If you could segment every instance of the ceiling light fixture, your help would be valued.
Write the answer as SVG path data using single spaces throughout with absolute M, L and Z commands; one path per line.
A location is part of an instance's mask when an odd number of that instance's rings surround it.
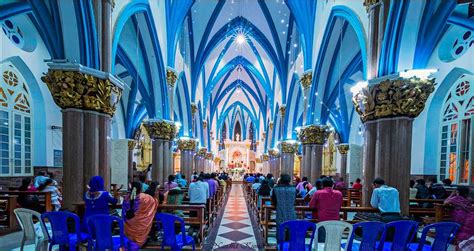
M 242 44 L 246 42 L 246 38 L 244 34 L 240 33 L 238 35 L 237 33 L 236 39 L 235 39 L 238 44 Z

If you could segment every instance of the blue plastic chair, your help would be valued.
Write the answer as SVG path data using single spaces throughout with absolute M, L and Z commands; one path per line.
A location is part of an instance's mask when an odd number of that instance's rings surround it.
M 312 222 L 301 220 L 290 220 L 292 221 L 287 221 L 283 223 L 279 226 L 278 238 L 279 248 L 280 251 L 289 250 L 311 250 L 316 230 L 316 224 Z M 306 239 L 306 235 L 308 231 L 311 231 L 310 244 L 308 245 L 305 243 Z M 290 240 L 285 242 L 285 232 L 287 229 L 289 232 Z
M 129 242 L 124 233 L 124 229 L 123 222 L 121 218 L 115 216 L 103 215 L 95 215 L 89 217 L 87 223 L 90 235 L 91 240 L 90 242 L 91 246 L 91 250 L 97 251 L 114 250 L 118 250 L 122 247 L 127 247 Z M 120 236 L 113 236 L 112 230 L 114 222 L 118 222 L 120 230 Z
M 423 228 L 421 237 L 419 243 L 413 243 L 409 245 L 409 249 L 418 251 L 433 250 L 447 250 L 448 246 L 454 238 L 456 233 L 460 226 L 458 223 L 452 222 L 441 222 L 428 225 Z M 426 244 L 427 235 L 431 230 L 435 231 L 436 235 L 431 245 Z
M 385 229 L 383 234 L 382 241 L 383 245 L 379 245 L 379 251 L 388 251 L 407 250 L 408 246 L 412 240 L 417 230 L 418 222 L 414 221 L 406 220 L 399 220 L 401 221 L 396 221 L 385 224 Z M 388 232 L 393 232 L 393 242 L 387 242 L 386 239 Z
M 157 225 L 161 225 L 163 231 L 162 248 L 163 251 L 165 246 L 170 246 L 172 250 L 182 250 L 182 247 L 185 246 L 192 245 L 192 250 L 195 251 L 195 243 L 194 239 L 190 236 L 186 236 L 185 224 L 183 219 L 172 214 L 162 213 L 156 214 Z M 175 234 L 175 225 L 176 221 L 180 223 L 181 234 Z
M 385 223 L 381 222 L 372 221 L 368 222 L 363 222 L 357 223 L 353 225 L 353 231 L 351 235 L 347 244 L 348 246 L 347 251 L 370 251 L 377 250 L 378 246 L 383 245 L 383 234 L 385 227 Z M 354 243 L 355 234 L 358 229 L 362 229 L 362 238 L 360 243 Z M 342 243 L 342 247 L 346 246 Z
M 50 241 L 49 250 L 51 251 L 54 245 L 59 245 L 61 251 L 68 247 L 70 251 L 75 250 L 78 245 L 82 242 L 85 242 L 89 240 L 89 235 L 80 231 L 80 221 L 79 217 L 75 214 L 67 212 L 48 212 L 41 215 L 42 224 L 46 224 L 46 220 L 50 223 L 52 232 L 52 237 L 48 232 L 49 243 Z M 75 228 L 75 232 L 69 232 L 68 225 L 68 220 L 71 219 L 74 221 Z

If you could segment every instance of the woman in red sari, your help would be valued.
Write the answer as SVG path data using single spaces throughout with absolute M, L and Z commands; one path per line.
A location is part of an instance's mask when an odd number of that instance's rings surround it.
M 131 192 L 124 201 L 122 211 L 124 222 L 124 232 L 128 239 L 133 242 L 132 245 L 131 250 L 138 250 L 146 241 L 153 223 L 157 208 L 158 202 L 155 198 L 145 193 L 141 193 L 141 184 L 138 182 L 133 182 Z
M 469 188 L 464 186 L 460 186 L 443 202 L 446 204 L 452 205 L 454 208 L 452 215 L 453 220 L 461 225 L 456 237 L 459 242 L 466 240 L 473 236 L 474 236 L 474 208 L 472 205 L 472 201 L 468 200 L 469 192 Z

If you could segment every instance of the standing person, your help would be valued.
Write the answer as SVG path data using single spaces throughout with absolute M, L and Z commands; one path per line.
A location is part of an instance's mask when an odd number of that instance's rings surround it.
M 145 169 L 146 181 L 152 181 L 152 166 L 153 168 L 152 164 L 149 164 L 146 170 Z
M 286 174 L 281 174 L 278 184 L 273 188 L 271 198 L 272 203 L 276 208 L 276 214 L 277 234 L 279 230 L 279 226 L 284 222 L 290 220 L 295 220 L 296 218 L 295 206 L 295 202 L 297 191 L 295 187 L 290 184 L 291 180 L 290 175 Z
M 393 221 L 399 220 L 403 219 L 400 214 L 400 210 L 399 193 L 397 189 L 386 185 L 384 180 L 380 178 L 376 178 L 373 182 L 374 189 L 372 195 L 370 203 L 373 208 L 378 208 L 381 213 L 381 220 L 386 223 Z
M 168 176 L 168 180 L 164 185 L 164 191 L 166 192 L 173 188 L 178 186 L 178 185 L 175 181 L 176 177 L 174 175 L 170 175 Z
M 203 174 L 204 180 L 204 182 L 207 182 L 209 186 L 209 197 L 213 197 L 217 190 L 218 186 L 216 181 L 212 179 L 210 174 Z
M 270 187 L 273 188 L 274 186 L 274 182 L 273 175 L 270 173 L 268 173 L 266 177 L 266 181 L 267 180 Z
M 131 250 L 138 250 L 146 241 L 151 228 L 153 224 L 153 220 L 157 210 L 158 202 L 156 199 L 149 195 L 141 192 L 142 190 L 141 183 L 137 182 L 132 183 L 131 191 L 124 201 L 122 211 L 124 222 L 124 232 L 127 237 L 132 243 Z
M 456 190 L 444 201 L 444 204 L 452 205 L 454 209 L 451 216 L 453 221 L 459 223 L 461 226 L 458 232 L 456 237 L 459 242 L 466 240 L 474 236 L 474 208 L 472 205 L 473 202 L 468 199 L 469 193 L 469 188 L 465 186 L 458 186 Z
M 337 190 L 333 190 L 333 183 L 332 179 L 328 178 L 323 178 L 322 183 L 323 189 L 316 191 L 313 195 L 309 204 L 309 207 L 313 209 L 313 219 L 317 219 L 319 221 L 340 220 L 340 215 L 339 215 L 343 200 L 343 196 L 341 192 Z M 318 231 L 318 242 L 324 242 L 325 240 L 326 232 L 322 227 Z
M 89 187 L 88 191 L 84 195 L 85 206 L 85 210 L 82 227 L 84 232 L 88 232 L 87 223 L 88 218 L 95 215 L 109 215 L 109 204 L 115 205 L 119 201 L 115 198 L 104 189 L 104 182 L 102 176 L 95 176 L 90 179 L 88 187 Z
M 59 211 L 61 207 L 62 196 L 59 190 L 56 186 L 53 185 L 53 180 L 49 178 L 47 180 L 38 187 L 38 190 L 42 192 L 51 192 L 51 203 L 54 207 L 54 211 Z
M 203 180 L 203 176 L 201 175 L 197 177 L 196 181 L 191 183 L 189 186 L 188 192 L 189 200 L 189 204 L 194 205 L 206 205 L 207 201 L 209 197 L 209 184 Z M 193 217 L 197 216 L 196 212 L 195 211 L 191 211 L 189 216 Z
M 354 189 L 362 189 L 361 179 L 359 178 L 358 177 L 355 181 L 355 182 L 352 187 Z

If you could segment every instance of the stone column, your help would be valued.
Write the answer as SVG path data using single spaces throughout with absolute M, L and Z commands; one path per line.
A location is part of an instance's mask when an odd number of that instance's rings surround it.
M 177 130 L 176 126 L 173 121 L 161 120 L 147 120 L 143 124 L 149 135 L 152 140 L 152 179 L 162 184 L 167 181 L 168 176 L 173 173 L 172 163 L 170 163 L 170 158 L 172 157 L 171 146 L 171 141 L 175 138 L 177 134 Z
M 121 94 L 123 85 L 120 81 L 108 73 L 85 67 L 79 64 L 54 62 L 49 64 L 49 71 L 41 80 L 46 83 L 55 103 L 62 109 L 63 125 L 63 155 L 64 159 L 63 172 L 63 180 L 64 208 L 73 210 L 73 203 L 82 201 L 89 179 L 96 175 L 103 175 L 107 191 L 110 186 L 110 168 L 108 158 L 110 150 L 107 137 L 110 132 L 110 121 Z
M 205 171 L 205 163 L 206 159 L 205 159 L 207 151 L 207 148 L 205 147 L 201 147 L 197 152 L 194 159 L 195 159 L 195 171 L 199 173 Z
M 303 91 L 304 96 L 303 105 L 303 125 L 306 125 L 307 114 L 308 110 L 309 95 L 310 91 L 312 82 L 312 70 L 308 70 L 303 73 L 300 79 L 300 83 Z
M 286 105 L 282 105 L 279 110 L 281 115 L 280 124 L 280 139 L 286 139 L 286 135 L 284 135 L 285 131 L 284 130 L 285 121 L 286 111 Z
M 396 188 L 400 194 L 401 213 L 407 215 L 409 211 L 409 187 L 411 160 L 412 130 L 412 120 L 421 113 L 429 96 L 434 90 L 434 79 L 419 78 L 414 76 L 408 78 L 396 77 L 389 79 L 374 80 L 367 86 L 354 90 L 353 103 L 365 126 L 364 177 L 365 187 L 363 196 L 365 206 L 370 201 L 371 193 L 370 187 L 374 178 L 379 177 L 385 180 L 386 184 Z
M 133 165 L 133 155 L 135 148 L 137 144 L 137 141 L 133 139 L 130 139 L 128 142 L 128 182 L 133 182 L 133 172 L 134 174 Z
M 298 137 L 303 145 L 303 162 L 301 168 L 301 173 L 308 177 L 313 184 L 322 174 L 322 167 L 323 145 L 327 138 L 329 134 L 328 127 L 321 125 L 308 125 L 300 129 L 298 133 Z
M 269 166 L 269 155 L 267 154 L 262 154 L 261 158 L 262 160 L 262 173 L 265 175 L 269 173 L 271 173 Z
M 213 159 L 214 157 L 212 152 L 208 152 L 206 153 L 205 162 L 205 171 L 208 173 L 214 172 L 214 170 L 212 170 L 212 165 Z
M 191 103 L 191 108 L 190 106 L 192 117 L 192 137 L 197 138 L 197 132 L 195 130 L 196 123 L 195 120 L 197 109 L 198 109 L 196 104 L 195 103 Z
M 281 173 L 280 160 L 280 154 L 278 150 L 273 148 L 274 149 L 269 149 L 270 163 L 270 167 L 271 173 L 275 176 L 273 177 L 279 178 Z
M 293 180 L 294 172 L 294 168 L 295 154 L 297 151 L 298 147 L 298 143 L 294 141 L 283 141 L 280 143 L 281 149 L 281 157 L 280 159 L 281 173 L 287 174 L 291 176 L 291 180 Z
M 181 165 L 180 172 L 185 175 L 188 180 L 190 180 L 192 175 L 194 171 L 193 162 L 194 155 L 197 144 L 197 140 L 192 138 L 179 138 L 177 144 L 178 142 L 178 148 L 181 152 Z
M 341 176 L 347 184 L 349 184 L 347 176 L 347 156 L 349 149 L 349 144 L 341 144 L 337 145 L 337 147 L 338 150 L 341 155 L 341 164 L 340 168 Z
M 167 67 L 166 72 L 167 73 L 166 78 L 167 86 L 167 90 L 169 105 L 169 115 L 170 120 L 174 121 L 174 87 L 178 77 L 176 72 L 173 68 L 169 67 Z

